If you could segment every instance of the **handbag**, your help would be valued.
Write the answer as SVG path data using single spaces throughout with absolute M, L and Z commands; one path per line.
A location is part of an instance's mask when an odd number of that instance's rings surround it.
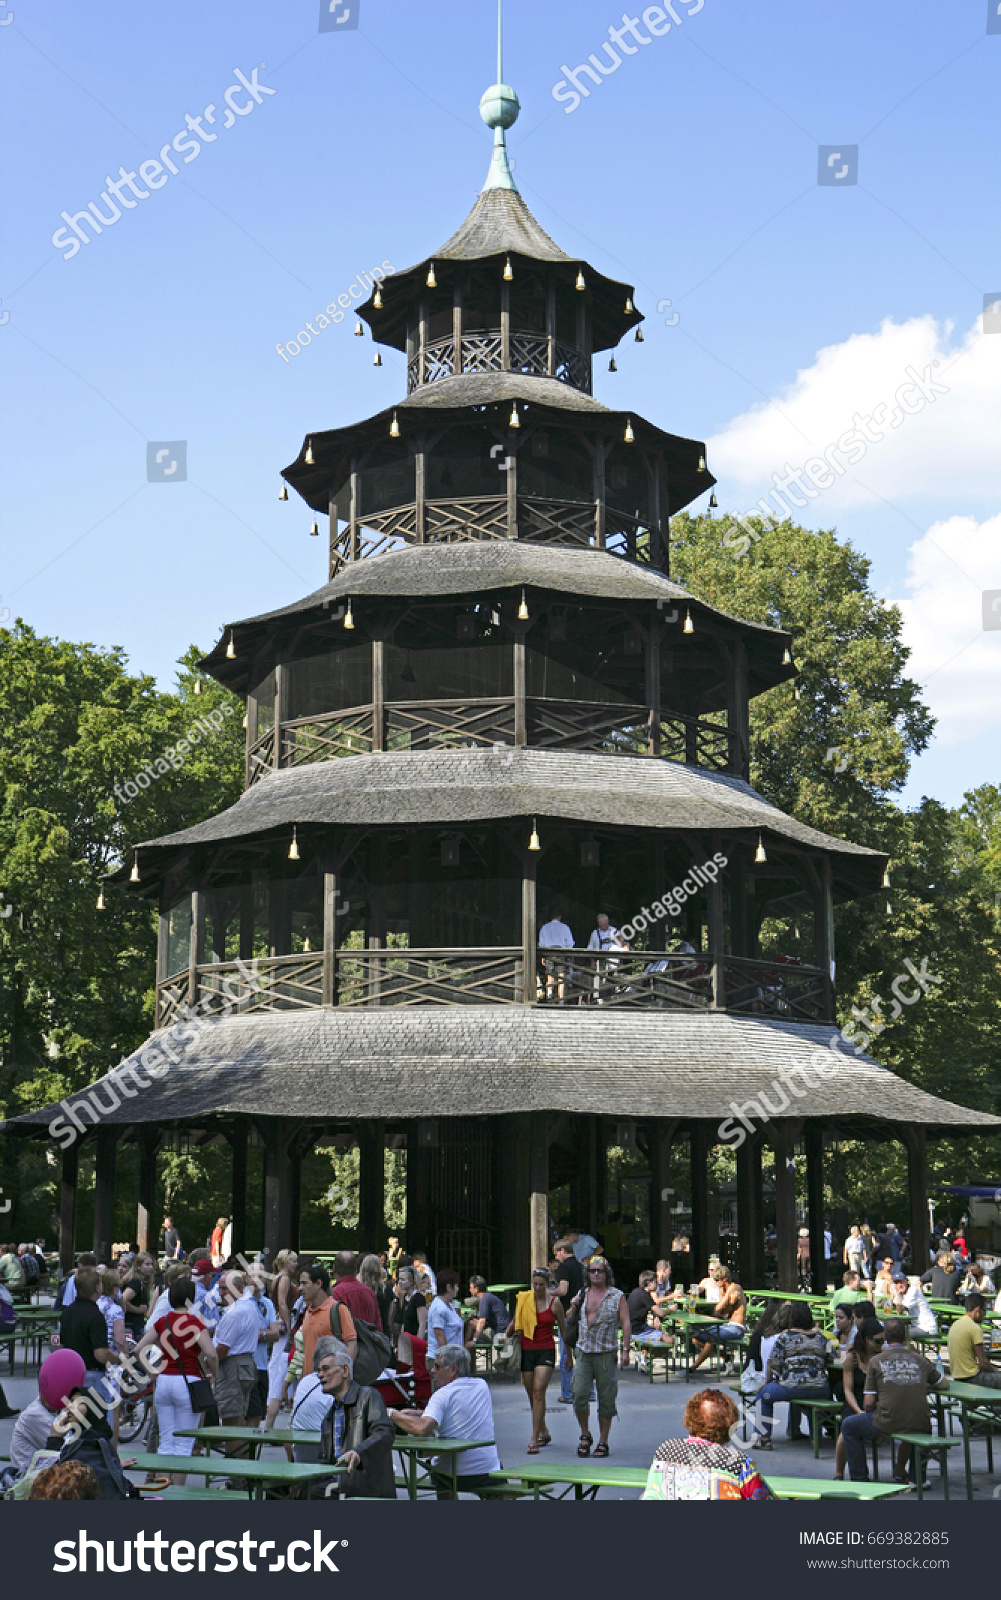
M 566 1343 L 568 1349 L 572 1350 L 576 1348 L 578 1341 L 580 1329 L 580 1315 L 583 1298 L 587 1291 L 583 1288 L 573 1298 L 566 1312 L 565 1318 L 567 1331 Z

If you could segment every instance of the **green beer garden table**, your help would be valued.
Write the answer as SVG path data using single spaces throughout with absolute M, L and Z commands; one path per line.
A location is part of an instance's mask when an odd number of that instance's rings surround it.
M 272 1462 L 239 1458 L 214 1458 L 202 1456 L 178 1456 L 143 1453 L 130 1458 L 138 1471 L 162 1473 L 184 1473 L 204 1477 L 207 1483 L 210 1477 L 232 1477 L 247 1480 L 259 1499 L 263 1498 L 264 1492 L 269 1487 L 297 1487 L 347 1471 L 342 1465 L 291 1463 L 284 1459 Z
M 570 1463 L 551 1462 L 526 1464 L 490 1473 L 491 1479 L 519 1482 L 532 1489 L 534 1499 L 561 1500 L 567 1498 L 572 1488 L 574 1500 L 595 1499 L 601 1487 L 643 1489 L 647 1483 L 648 1469 L 639 1467 L 612 1466 L 590 1460 Z M 561 1494 L 552 1492 L 558 1484 L 567 1486 Z

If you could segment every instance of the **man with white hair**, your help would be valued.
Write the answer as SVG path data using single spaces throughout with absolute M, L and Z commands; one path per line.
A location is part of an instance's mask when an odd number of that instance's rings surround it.
M 259 1339 L 260 1323 L 257 1305 L 252 1295 L 245 1295 L 246 1280 L 240 1272 L 230 1271 L 220 1281 L 220 1299 L 225 1308 L 214 1333 L 214 1341 L 219 1359 L 219 1370 L 215 1388 L 216 1403 L 221 1425 L 233 1427 L 245 1427 L 250 1396 L 256 1384 L 257 1372 L 255 1357 Z M 248 1453 L 247 1444 L 230 1440 L 226 1445 L 226 1455 L 244 1455 Z
M 500 1461 L 494 1442 L 494 1421 L 490 1391 L 484 1379 L 472 1377 L 469 1351 L 457 1345 L 447 1344 L 427 1356 L 434 1391 L 422 1414 L 414 1409 L 389 1409 L 389 1419 L 402 1431 L 417 1437 L 428 1437 L 435 1433 L 440 1438 L 491 1441 L 463 1453 L 460 1463 L 463 1469 L 457 1478 L 457 1490 L 474 1493 L 488 1485 L 490 1472 L 500 1468 Z M 436 1459 L 431 1475 L 436 1487 L 438 1499 L 452 1499 L 449 1457 Z
M 353 1360 L 346 1346 L 336 1338 L 324 1336 L 317 1343 L 314 1355 L 314 1368 L 324 1394 L 333 1401 L 321 1425 L 320 1461 L 344 1465 L 348 1470 L 335 1478 L 311 1487 L 310 1498 L 396 1498 L 392 1453 L 394 1433 L 383 1399 L 376 1389 L 357 1384 L 353 1377 Z
M 314 1348 L 314 1370 L 302 1378 L 296 1388 L 291 1413 L 290 1426 L 293 1433 L 319 1432 L 328 1413 L 334 1403 L 333 1395 L 324 1393 L 317 1368 L 325 1357 L 339 1353 L 344 1347 L 331 1334 L 317 1338 Z M 315 1463 L 322 1459 L 320 1444 L 293 1442 L 292 1449 L 294 1462 Z

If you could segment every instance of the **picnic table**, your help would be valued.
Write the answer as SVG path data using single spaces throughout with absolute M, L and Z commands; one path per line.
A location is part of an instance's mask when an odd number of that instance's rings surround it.
M 684 1358 L 685 1382 L 689 1381 L 690 1374 L 691 1336 L 698 1328 L 717 1327 L 728 1321 L 727 1317 L 715 1317 L 698 1312 L 662 1308 L 659 1313 L 662 1324 L 668 1322 L 678 1330 Z M 718 1360 L 726 1347 L 720 1340 L 714 1353 Z
M 550 1462 L 525 1464 L 490 1473 L 491 1479 L 509 1481 L 513 1479 L 532 1489 L 534 1499 L 561 1500 L 568 1497 L 572 1488 L 574 1500 L 595 1499 L 601 1487 L 641 1489 L 645 1488 L 649 1471 L 645 1468 L 606 1465 L 602 1462 L 579 1461 L 571 1463 Z M 557 1485 L 567 1485 L 562 1493 L 558 1494 L 552 1492 Z
M 801 1499 L 810 1500 L 831 1499 L 874 1500 L 886 1497 L 903 1495 L 909 1493 L 909 1485 L 904 1485 L 857 1481 L 801 1478 L 776 1476 L 767 1473 L 762 1475 L 775 1496 L 784 1500 Z
M 530 1289 L 530 1284 L 522 1282 L 520 1283 L 512 1283 L 488 1285 L 488 1292 L 494 1293 L 504 1300 L 512 1316 L 515 1309 L 514 1298 L 518 1292 Z
M 397 1434 L 392 1447 L 408 1460 L 403 1462 L 409 1499 L 416 1500 L 418 1484 L 417 1473 L 418 1457 L 446 1456 L 450 1458 L 453 1499 L 458 1497 L 457 1485 L 459 1458 L 466 1451 L 491 1446 L 495 1441 L 482 1439 L 478 1440 L 439 1438 L 429 1436 L 420 1438 L 409 1434 Z
M 162 1473 L 187 1473 L 207 1479 L 220 1476 L 246 1479 L 258 1498 L 263 1498 L 265 1489 L 284 1486 L 293 1488 L 347 1471 L 346 1467 L 324 1463 L 291 1463 L 286 1460 L 266 1461 L 237 1458 L 221 1458 L 217 1460 L 206 1456 L 178 1456 L 143 1453 L 134 1456 L 134 1467 L 140 1471 Z
M 958 1402 L 960 1409 L 960 1420 L 963 1438 L 965 1476 L 967 1499 L 973 1500 L 972 1470 L 970 1446 L 969 1414 L 972 1410 L 1001 1408 L 1001 1389 L 994 1389 L 971 1383 L 950 1379 L 947 1385 L 943 1384 L 931 1392 L 930 1398 L 934 1398 L 939 1406 L 939 1433 L 943 1432 L 943 1407 L 946 1401 Z M 998 1425 L 1001 1430 L 1001 1412 L 998 1413 Z
M 227 1442 L 245 1442 L 255 1447 L 253 1459 L 260 1447 L 266 1444 L 281 1446 L 296 1444 L 320 1444 L 321 1438 L 319 1430 L 294 1430 L 277 1428 L 263 1432 L 251 1426 L 220 1425 L 175 1430 L 177 1437 L 191 1437 L 204 1443 L 210 1448 L 214 1445 L 224 1446 Z

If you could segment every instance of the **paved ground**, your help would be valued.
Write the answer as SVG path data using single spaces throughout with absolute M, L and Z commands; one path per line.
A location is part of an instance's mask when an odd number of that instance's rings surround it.
M 699 1387 L 713 1384 L 711 1376 L 686 1384 L 680 1375 L 665 1385 L 659 1365 L 655 1384 L 634 1370 L 620 1374 L 619 1414 L 611 1430 L 609 1464 L 647 1467 L 658 1444 L 665 1438 L 683 1436 L 682 1417 L 687 1398 Z M 550 1389 L 549 1427 L 554 1441 L 535 1458 L 524 1454 L 532 1431 L 528 1401 L 520 1385 L 510 1379 L 496 1379 L 491 1384 L 495 1421 L 495 1435 L 503 1465 L 510 1467 L 530 1461 L 575 1462 L 578 1432 L 571 1406 L 556 1401 L 559 1374 Z M 833 1442 L 824 1442 L 819 1461 L 815 1461 L 809 1441 L 789 1442 L 785 1440 L 785 1408 L 777 1407 L 774 1450 L 757 1458 L 759 1467 L 780 1476 L 833 1478 Z M 986 1443 L 975 1439 L 973 1447 L 975 1497 L 981 1501 L 992 1498 L 1001 1488 L 1001 1440 L 993 1478 L 986 1476 Z M 20 1362 L 12 1380 L 5 1360 L 0 1377 L 10 1405 L 22 1407 L 38 1394 L 34 1376 L 20 1377 Z M 964 1498 L 962 1450 L 951 1451 L 950 1482 L 953 1499 Z M 0 1454 L 7 1454 L 14 1421 L 0 1421 Z M 927 1498 L 942 1499 L 943 1489 L 934 1463 L 930 1469 L 932 1488 Z M 601 1490 L 601 1498 L 638 1498 L 639 1491 Z

